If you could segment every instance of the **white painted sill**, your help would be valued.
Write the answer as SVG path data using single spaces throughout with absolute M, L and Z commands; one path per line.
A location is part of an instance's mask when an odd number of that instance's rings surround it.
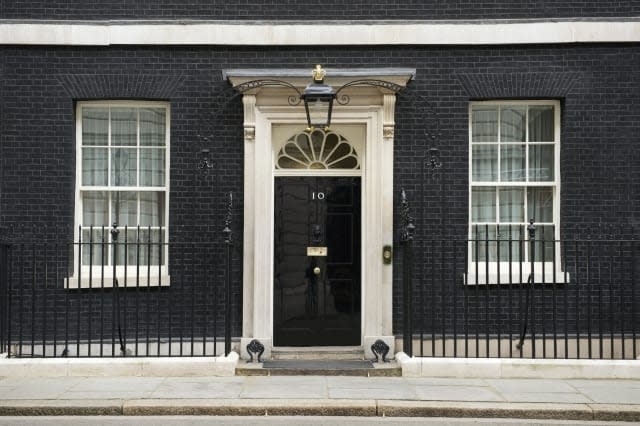
M 533 276 L 534 284 L 566 284 L 570 282 L 570 278 L 569 273 L 561 270 L 557 263 L 547 262 L 544 263 L 536 262 L 532 272 L 530 262 L 516 263 L 509 266 L 509 262 L 472 262 L 468 264 L 468 273 L 463 274 L 463 283 L 468 286 L 483 285 L 527 285 L 529 276 L 533 271 Z
M 170 286 L 170 277 L 166 272 L 162 271 L 158 274 L 145 275 L 130 272 L 126 274 L 116 272 L 116 279 L 113 276 L 113 270 L 108 273 L 94 273 L 89 277 L 89 273 L 81 275 L 80 279 L 76 276 L 65 278 L 65 288 L 70 290 L 77 289 L 94 289 L 113 288 L 117 279 L 118 288 L 136 288 L 159 287 L 166 287 Z

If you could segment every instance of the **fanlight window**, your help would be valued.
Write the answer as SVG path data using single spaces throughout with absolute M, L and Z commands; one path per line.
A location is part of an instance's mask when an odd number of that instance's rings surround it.
M 288 140 L 278 154 L 276 165 L 276 169 L 359 169 L 360 165 L 357 152 L 345 138 L 333 132 L 316 129 L 310 133 L 304 132 L 297 134 Z

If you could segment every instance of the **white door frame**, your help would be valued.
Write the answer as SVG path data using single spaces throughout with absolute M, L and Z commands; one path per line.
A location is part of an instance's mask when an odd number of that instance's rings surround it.
M 372 357 L 371 344 L 380 338 L 394 350 L 394 338 L 392 332 L 392 264 L 383 264 L 382 248 L 393 243 L 393 150 L 395 95 L 380 88 L 352 88 L 349 105 L 334 107 L 332 125 L 338 133 L 340 125 L 352 124 L 364 127 L 364 149 L 359 153 L 362 171 L 362 273 L 361 277 L 362 303 L 361 342 L 367 355 Z M 281 145 L 280 141 L 272 141 L 273 127 L 283 124 L 298 124 L 301 130 L 306 122 L 302 105 L 290 106 L 282 102 L 288 93 L 284 91 L 265 90 L 243 95 L 244 117 L 244 223 L 243 246 L 243 310 L 241 354 L 248 358 L 246 346 L 253 338 L 258 340 L 266 347 L 262 358 L 269 358 L 273 340 L 273 285 L 274 171 L 275 158 Z

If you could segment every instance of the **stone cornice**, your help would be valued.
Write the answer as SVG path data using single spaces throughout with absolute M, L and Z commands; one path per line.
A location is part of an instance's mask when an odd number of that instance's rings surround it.
M 163 21 L 36 21 L 0 20 L 0 45 L 71 45 L 98 46 L 121 45 L 220 45 L 257 46 L 300 46 L 320 43 L 324 46 L 353 45 L 501 45 L 528 44 L 603 43 L 632 43 L 640 41 L 640 19 L 633 17 L 616 19 L 606 18 L 557 19 L 549 20 L 407 21 L 330 21 L 326 22 L 282 21 L 209 21 L 187 20 Z

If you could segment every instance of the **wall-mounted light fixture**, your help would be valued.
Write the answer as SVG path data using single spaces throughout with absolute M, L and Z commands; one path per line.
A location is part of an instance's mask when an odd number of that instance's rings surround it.
M 317 65 L 313 72 L 313 81 L 305 88 L 300 97 L 304 103 L 308 126 L 306 130 L 310 132 L 315 128 L 320 128 L 327 130 L 330 125 L 333 106 L 333 102 L 336 96 L 336 91 L 330 86 L 324 83 L 324 79 L 326 72 L 321 65 Z

